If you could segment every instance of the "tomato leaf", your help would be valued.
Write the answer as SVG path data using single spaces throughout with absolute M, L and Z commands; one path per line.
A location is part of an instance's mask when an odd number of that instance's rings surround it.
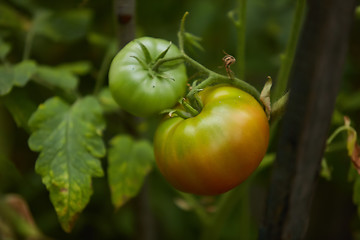
M 8 94 L 14 86 L 24 87 L 23 86 L 29 81 L 36 71 L 37 68 L 35 62 L 30 60 L 25 60 L 13 66 L 0 66 L 0 96 Z
M 267 114 L 268 119 L 270 119 L 271 109 L 270 92 L 272 85 L 272 81 L 271 77 L 267 77 L 267 81 L 264 86 L 262 90 L 260 95 L 260 99 L 262 102 L 265 108 L 266 116 Z
M 39 66 L 36 75 L 37 78 L 49 85 L 53 87 L 57 87 L 67 91 L 75 90 L 78 84 L 78 79 L 75 75 L 68 71 L 67 70 L 59 69 L 55 67 L 43 66 Z
M 13 77 L 13 71 L 11 67 L 5 66 L 0 66 L 0 96 L 5 95 L 10 92 L 14 84 Z
M 129 136 L 123 135 L 119 135 L 110 140 L 111 147 L 108 154 L 108 160 L 109 164 L 108 169 L 108 176 L 112 199 L 112 202 L 116 209 L 117 209 L 127 202 L 130 198 L 134 197 L 139 191 L 146 176 L 152 168 L 154 161 L 154 156 L 152 147 L 149 142 L 143 140 L 139 141 L 136 141 Z
M 200 43 L 202 39 L 202 38 L 199 37 L 192 34 L 188 32 L 184 32 L 185 42 L 189 48 L 193 51 L 192 49 L 193 47 L 199 49 L 200 51 L 204 51 L 204 49 Z
M 0 59 L 4 60 L 10 51 L 11 50 L 11 46 L 10 44 L 5 42 L 0 38 Z
M 57 69 L 62 70 L 78 75 L 83 75 L 87 74 L 91 71 L 92 67 L 91 62 L 87 61 L 79 61 L 77 62 L 73 62 L 62 64 L 56 67 Z
M 78 215 L 86 206 L 92 194 L 91 177 L 99 177 L 103 176 L 103 172 L 99 158 L 105 156 L 105 147 L 101 137 L 102 132 L 105 127 L 100 105 L 94 97 L 87 97 L 79 100 L 70 106 L 59 98 L 54 97 L 41 104 L 38 109 L 31 117 L 29 121 L 29 125 L 33 132 L 28 141 L 30 149 L 34 151 L 41 152 L 36 162 L 35 168 L 36 172 L 42 176 L 42 181 L 46 186 L 50 193 L 50 199 L 55 208 L 57 214 L 62 227 L 66 232 L 70 232 Z
M 37 68 L 35 62 L 30 60 L 25 60 L 14 66 L 14 85 L 22 87 L 23 86 L 27 83 L 36 71 Z
M 31 115 L 36 109 L 36 104 L 29 97 L 26 90 L 24 89 L 14 89 L 13 91 L 2 98 L 4 104 L 8 110 L 10 112 L 18 127 L 21 127 L 30 132 L 28 125 L 28 121 Z
M 110 88 L 103 88 L 98 95 L 98 99 L 101 105 L 104 112 L 107 113 L 115 112 L 119 110 L 120 109 L 118 104 L 117 104 L 113 98 L 109 89 Z
M 81 8 L 79 9 L 70 10 L 58 12 L 53 12 L 48 10 L 44 10 L 38 13 L 36 17 L 36 33 L 48 37 L 54 41 L 71 42 L 86 36 L 89 28 L 92 17 L 92 12 L 88 9 Z

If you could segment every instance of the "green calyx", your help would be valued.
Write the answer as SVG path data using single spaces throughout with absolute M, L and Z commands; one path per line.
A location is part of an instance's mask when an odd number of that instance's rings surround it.
M 150 53 L 145 45 L 139 41 L 137 41 L 137 43 L 141 48 L 143 52 L 144 56 L 144 59 L 141 59 L 135 56 L 131 56 L 136 59 L 142 67 L 148 71 L 149 75 L 153 78 L 157 78 L 170 80 L 175 81 L 172 77 L 164 75 L 160 69 L 160 68 L 164 63 L 177 60 L 182 59 L 182 56 L 171 58 L 169 58 L 165 59 L 166 54 L 170 48 L 172 44 L 171 41 L 166 49 L 164 49 L 154 60 L 151 56 Z M 174 67 L 177 65 L 173 65 Z

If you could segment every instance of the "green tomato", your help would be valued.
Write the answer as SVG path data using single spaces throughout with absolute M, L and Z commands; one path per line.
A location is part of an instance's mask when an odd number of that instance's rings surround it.
M 186 119 L 177 116 L 173 117 L 166 117 L 161 123 L 156 131 L 154 141 L 154 149 L 156 161 L 160 171 L 169 182 L 176 188 L 181 191 L 202 195 L 214 195 L 226 192 L 243 182 L 258 166 L 266 153 L 269 139 L 269 127 L 267 117 L 261 105 L 249 94 L 237 88 L 226 85 L 219 85 L 207 88 L 198 94 L 203 104 L 203 109 L 197 116 Z
M 179 49 L 174 45 L 169 46 L 170 42 L 165 40 L 147 37 L 142 37 L 129 43 L 116 55 L 111 64 L 109 72 L 109 85 L 112 95 L 115 100 L 124 110 L 129 112 L 134 115 L 144 117 L 158 113 L 162 110 L 173 107 L 185 92 L 187 79 L 186 70 L 182 60 L 169 61 L 154 68 L 156 61 L 165 53 L 166 49 L 170 46 L 165 55 L 166 58 L 176 57 L 181 55 Z

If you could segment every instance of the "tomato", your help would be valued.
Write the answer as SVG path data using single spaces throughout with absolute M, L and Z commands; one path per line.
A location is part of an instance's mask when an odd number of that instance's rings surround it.
M 163 110 L 174 106 L 181 96 L 185 93 L 187 78 L 185 65 L 180 60 L 168 62 L 161 65 L 158 69 L 153 69 L 155 63 L 159 55 L 169 47 L 170 42 L 165 40 L 147 37 L 142 37 L 129 43 L 116 55 L 111 64 L 109 72 L 109 86 L 113 97 L 118 104 L 125 110 L 137 116 L 143 117 L 158 113 Z M 181 55 L 180 50 L 172 44 L 164 56 L 168 58 L 176 57 Z
M 154 141 L 154 149 L 156 161 L 160 171 L 169 182 L 180 191 L 202 195 L 214 195 L 226 192 L 243 182 L 258 167 L 266 152 L 269 139 L 269 127 L 266 115 L 260 104 L 249 94 L 237 88 L 225 84 L 206 88 L 198 94 L 203 104 L 203 109 L 197 116 L 185 119 L 177 116 L 173 117 L 166 117 L 160 124 L 155 134 Z

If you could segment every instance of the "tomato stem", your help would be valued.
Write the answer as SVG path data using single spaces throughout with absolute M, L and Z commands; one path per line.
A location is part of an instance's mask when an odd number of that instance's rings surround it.
M 181 99 L 180 103 L 184 108 L 186 111 L 192 115 L 192 117 L 196 116 L 200 113 L 198 111 L 187 102 L 185 98 Z

